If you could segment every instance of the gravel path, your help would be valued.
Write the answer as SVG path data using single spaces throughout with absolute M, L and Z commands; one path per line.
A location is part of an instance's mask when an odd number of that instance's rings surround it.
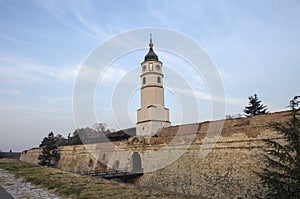
M 16 178 L 14 174 L 9 174 L 6 170 L 0 169 L 0 185 L 4 190 L 1 191 L 0 194 L 6 194 L 9 193 L 13 198 L 22 199 L 59 199 L 59 197 L 54 194 L 47 191 L 43 189 L 33 185 L 30 183 L 26 182 L 22 179 L 20 178 Z M 4 192 L 6 191 L 7 193 Z M 0 196 L 1 199 L 1 195 Z

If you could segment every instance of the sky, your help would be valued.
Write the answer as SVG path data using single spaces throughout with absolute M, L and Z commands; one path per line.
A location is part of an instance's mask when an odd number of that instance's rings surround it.
M 93 51 L 104 42 L 126 31 L 152 27 L 171 30 L 187 36 L 203 48 L 216 67 L 220 75 L 226 96 L 225 115 L 242 114 L 250 96 L 256 93 L 271 112 L 286 110 L 289 100 L 300 93 L 299 81 L 300 67 L 300 2 L 291 0 L 283 1 L 278 0 L 270 1 L 259 0 L 233 1 L 170 0 L 160 1 L 153 0 L 149 1 L 104 1 L 86 0 L 76 1 L 0 0 L 0 151 L 19 151 L 38 146 L 43 138 L 51 131 L 67 136 L 79 127 L 74 120 L 73 109 L 73 92 L 80 69 Z M 148 50 L 149 35 L 145 35 L 145 48 L 133 51 L 118 58 L 104 74 L 95 91 L 95 112 L 98 122 L 107 123 L 110 128 L 117 129 L 135 127 L 136 111 L 139 107 L 140 64 Z M 211 103 L 210 90 L 202 77 L 195 77 L 189 62 L 171 53 L 159 49 L 159 43 L 155 43 L 155 38 L 160 35 L 153 35 L 154 48 L 160 60 L 164 63 L 165 77 L 165 104 L 169 109 L 172 125 L 211 120 Z M 200 114 L 198 119 L 181 118 L 182 106 L 170 84 L 174 74 L 182 77 L 194 90 Z M 134 88 L 126 102 L 130 119 L 123 124 L 114 120 L 124 113 L 112 108 L 115 93 L 125 77 L 132 77 Z M 195 107 L 186 107 L 191 110 Z

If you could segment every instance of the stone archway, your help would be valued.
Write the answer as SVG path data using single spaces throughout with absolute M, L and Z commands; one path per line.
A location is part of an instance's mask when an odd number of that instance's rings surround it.
M 142 163 L 140 154 L 138 152 L 134 152 L 132 155 L 132 172 L 135 173 L 142 173 Z

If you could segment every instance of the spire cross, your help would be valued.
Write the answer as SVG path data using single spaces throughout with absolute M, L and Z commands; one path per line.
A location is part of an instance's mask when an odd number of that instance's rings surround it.
M 152 38 L 152 34 L 150 32 L 150 40 L 149 47 L 152 48 L 153 48 Z

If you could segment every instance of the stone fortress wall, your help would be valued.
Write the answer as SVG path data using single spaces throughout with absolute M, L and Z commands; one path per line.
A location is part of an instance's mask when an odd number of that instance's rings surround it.
M 59 148 L 61 157 L 57 166 L 62 169 L 73 172 L 79 172 L 97 170 L 104 170 L 110 168 L 132 171 L 136 169 L 133 162 L 133 156 L 141 159 L 141 163 L 144 174 L 140 177 L 135 179 L 134 183 L 141 186 L 145 186 L 168 191 L 200 196 L 207 198 L 253 198 L 258 195 L 262 196 L 265 192 L 265 188 L 259 183 L 259 179 L 254 172 L 259 172 L 263 165 L 262 158 L 262 154 L 265 147 L 261 139 L 270 138 L 279 139 L 279 135 L 268 127 L 268 122 L 279 122 L 287 120 L 288 111 L 256 116 L 248 118 L 229 119 L 225 120 L 223 129 L 221 135 L 214 146 L 204 141 L 210 122 L 173 126 L 161 130 L 156 136 L 149 138 L 142 138 L 134 137 L 127 141 L 108 143 L 103 143 L 84 145 L 64 146 Z M 41 148 L 36 148 L 22 152 L 20 160 L 36 164 L 38 163 L 37 158 L 41 152 Z M 206 157 L 199 157 L 201 147 L 210 151 Z M 184 154 L 177 158 L 171 159 L 177 154 Z M 192 141 L 189 145 L 188 138 L 192 136 Z M 152 171 L 152 168 L 160 168 L 156 170 Z M 177 135 L 180 130 L 182 135 Z M 175 139 L 177 144 L 172 143 Z M 165 163 L 168 166 L 162 167 Z M 219 121 L 211 123 L 218 123 Z

